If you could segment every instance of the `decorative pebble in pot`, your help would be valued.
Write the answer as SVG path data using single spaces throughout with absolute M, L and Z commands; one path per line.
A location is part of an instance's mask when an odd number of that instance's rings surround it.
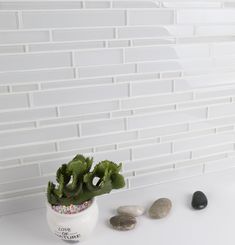
M 91 234 L 95 227 L 98 219 L 98 208 L 95 197 L 96 196 L 108 193 L 113 189 L 118 189 L 125 186 L 125 182 L 123 176 L 119 173 L 121 169 L 121 164 L 118 165 L 108 160 L 103 161 L 97 164 L 91 172 L 91 168 L 93 163 L 93 158 L 85 157 L 82 155 L 78 155 L 67 164 L 64 164 L 57 170 L 56 177 L 58 183 L 57 187 L 53 182 L 48 182 L 47 195 L 47 222 L 52 232 L 61 239 L 66 241 L 79 242 L 87 238 Z

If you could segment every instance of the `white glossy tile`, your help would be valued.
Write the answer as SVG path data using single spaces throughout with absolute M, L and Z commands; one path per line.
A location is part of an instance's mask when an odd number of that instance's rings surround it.
M 23 157 L 23 156 L 40 154 L 44 154 L 50 152 L 54 152 L 56 151 L 56 147 L 54 143 L 44 143 L 40 144 L 36 144 L 21 146 L 12 146 L 5 148 L 0 149 L 0 153 L 1 159 L 5 159 L 16 158 L 20 156 Z
M 192 156 L 193 158 L 197 158 L 202 157 L 208 155 L 217 154 L 221 152 L 233 152 L 234 150 L 234 143 L 230 143 L 228 144 L 221 145 L 215 146 L 205 147 L 205 149 L 195 150 L 192 151 Z
M 1 8 L 1 10 L 28 10 L 33 9 L 31 10 L 53 9 L 80 9 L 82 6 L 81 1 L 37 1 L 13 1 L 9 2 L 7 1 L 3 1 L 0 6 Z
M 140 176 L 139 177 L 131 178 L 130 181 L 131 188 L 142 187 L 146 186 L 160 183 L 167 182 L 174 180 L 191 177 L 199 175 L 203 174 L 202 173 L 202 166 L 198 165 L 199 166 L 195 166 L 168 171 L 159 171 Z
M 3 84 L 26 83 L 40 81 L 58 80 L 69 79 L 74 78 L 74 73 L 72 69 L 72 68 L 61 68 L 57 69 L 44 69 L 36 70 L 20 71 L 0 72 L 0 77 L 2 85 Z
M 112 5 L 114 9 L 115 8 L 155 8 L 159 7 L 159 3 L 158 2 L 150 1 L 136 1 L 130 0 L 132 1 L 113 1 Z
M 117 76 L 121 74 L 132 74 L 136 72 L 135 64 L 119 64 L 117 65 L 106 65 L 87 67 L 79 67 L 78 69 L 78 73 L 81 78 L 88 77 L 98 77 L 113 76 Z
M 160 126 L 172 124 L 172 118 L 174 118 L 174 124 L 179 123 L 183 123 L 193 121 L 197 121 L 204 118 L 205 119 L 207 114 L 206 109 L 197 109 L 193 110 L 185 111 L 171 112 L 161 113 L 150 115 L 139 116 L 133 117 L 128 119 L 128 127 L 131 129 L 144 128 Z
M 151 81 L 137 82 L 132 84 L 131 87 L 131 92 L 132 96 L 148 95 L 155 94 L 168 93 L 172 92 L 173 88 L 173 86 L 172 81 L 168 80 L 161 81 L 155 80 L 157 81 Z
M 168 126 L 168 125 L 160 127 L 145 129 L 140 130 L 139 133 L 140 138 L 158 137 L 160 136 L 183 133 L 188 131 L 188 125 L 183 123 L 184 124 L 172 125 Z
M 53 40 L 58 41 L 66 41 L 85 40 L 94 40 L 113 39 L 114 37 L 114 28 L 93 28 L 81 29 L 82 28 L 78 29 L 56 30 L 52 31 L 52 36 Z
M 4 30 L 11 29 L 17 29 L 18 25 L 17 23 L 17 19 L 16 12 L 1 12 L 0 15 L 0 29 Z
M 128 12 L 129 16 L 129 24 L 132 25 L 162 25 L 173 24 L 174 20 L 174 12 L 171 10 L 160 10 L 162 11 L 154 10 L 132 10 Z
M 132 149 L 132 153 L 133 159 L 148 158 L 158 155 L 170 154 L 171 152 L 171 144 L 169 143 L 165 143 L 167 144 L 156 144 L 152 145 L 152 144 L 140 147 L 135 147 Z
M 208 172 L 212 172 L 219 171 L 229 168 L 233 168 L 234 166 L 234 158 L 226 158 L 228 159 L 213 161 L 215 162 L 205 163 L 205 170 L 206 174 Z
M 123 131 L 125 128 L 125 121 L 122 119 L 112 119 L 108 120 L 98 121 L 83 123 L 81 125 L 81 135 L 83 136 L 94 135 L 99 134 L 112 132 L 119 131 Z
M 2 123 L 11 122 L 11 123 L 19 121 L 28 121 L 40 119 L 45 118 L 52 118 L 56 117 L 56 108 L 45 108 L 41 109 L 30 109 L 22 110 L 10 111 L 0 112 L 0 122 Z
M 0 95 L 0 110 L 7 110 L 12 109 L 25 108 L 29 107 L 28 99 L 27 94 L 11 94 L 9 95 Z
M 126 84 L 120 84 L 116 85 L 108 85 L 89 87 L 84 87 L 72 89 L 57 90 L 40 92 L 36 93 L 33 94 L 33 102 L 35 106 L 56 105 L 57 105 L 86 102 L 100 100 L 105 100 L 119 98 L 123 98 L 128 96 L 128 85 Z
M 104 46 L 104 42 L 102 41 L 90 41 L 86 42 L 85 41 L 81 42 L 77 42 L 59 43 L 53 43 L 33 44 L 29 45 L 28 48 L 30 52 L 48 51 L 65 50 L 79 50 L 88 49 L 103 48 Z
M 111 4 L 110 3 L 109 1 L 84 1 L 84 8 L 95 8 L 93 9 L 100 8 L 109 8 Z
M 208 24 L 227 23 L 233 23 L 235 19 L 235 14 L 234 16 L 235 11 L 230 9 L 205 9 L 195 10 L 189 9 L 191 10 L 182 9 L 181 10 L 177 10 L 177 23 L 182 24 Z
M 67 27 L 83 27 L 102 26 L 106 26 L 125 25 L 125 12 L 121 10 L 94 10 L 90 11 L 84 10 L 80 11 L 79 10 L 75 11 L 60 11 L 56 12 L 52 11 L 34 12 L 23 12 L 23 24 L 24 28 L 51 28 L 62 27 L 60 28 Z
M 114 111 L 119 109 L 119 105 L 118 101 L 107 101 L 103 102 L 92 103 L 78 104 L 65 106 L 61 106 L 60 109 L 60 115 L 62 116 L 66 116 L 79 115 L 92 113 L 103 112 Z
M 70 53 L 43 53 L 39 54 L 37 53 L 35 54 L 13 55 L 4 55 L 0 56 L 0 70 L 3 71 L 25 70 L 29 70 L 45 68 L 67 67 L 71 66 L 71 57 Z
M 219 133 L 221 134 L 217 134 L 199 137 L 191 139 L 188 139 L 180 141 L 175 141 L 173 144 L 173 150 L 174 152 L 190 150 L 198 148 L 203 148 L 208 146 L 209 145 L 216 145 L 226 143 L 230 143 L 234 141 L 234 133 Z
M 16 181 L 22 179 L 30 178 L 39 176 L 39 169 L 38 165 L 34 164 L 36 165 L 29 165 L 14 167 L 12 167 L 1 169 L 0 174 L 0 183 L 9 182 L 9 176 L 11 176 L 11 181 Z
M 4 31 L 6 32 L 2 31 L 0 33 L 0 44 L 21 43 L 25 43 L 40 42 L 44 42 L 49 41 L 49 32 L 47 31 Z
M 60 142 L 59 145 L 61 150 L 66 150 L 82 148 L 90 147 L 95 146 L 103 145 L 105 141 L 105 144 L 110 144 L 115 143 L 124 142 L 132 140 L 137 139 L 137 132 L 133 131 L 132 132 L 128 132 L 112 134 L 108 134 L 99 136 L 87 137 L 79 139 L 65 140 Z
M 169 154 L 161 156 L 158 156 L 150 158 L 145 158 L 138 160 L 134 160 L 124 164 L 124 170 L 128 170 L 126 171 L 133 170 L 137 170 L 142 169 L 142 170 L 158 166 L 163 166 L 175 163 L 177 161 L 189 160 L 191 155 L 190 152 L 186 152 L 182 153 L 179 153 Z
M 74 57 L 76 66 L 89 66 L 96 65 L 115 64 L 121 64 L 123 61 L 123 51 L 120 49 L 114 49 L 106 50 L 105 49 L 101 50 L 87 51 L 76 52 Z
M 191 26 L 179 26 L 174 25 L 170 26 L 142 26 L 128 27 L 124 27 L 118 28 L 118 37 L 121 38 L 141 38 L 160 37 L 173 37 L 178 36 L 176 37 L 183 36 L 192 36 L 193 34 L 193 27 Z
M 46 128 L 25 130 L 20 131 L 16 131 L 0 133 L 1 138 L 0 141 L 0 147 L 4 147 L 14 145 L 20 145 L 29 143 L 42 142 L 68 138 L 75 137 L 78 135 L 77 129 L 77 125 L 67 125 L 69 126 L 50 127 Z
M 171 93 L 169 94 L 160 95 L 154 96 L 156 95 L 152 96 L 149 95 L 145 97 L 134 98 L 130 98 L 121 100 L 121 107 L 124 109 L 129 109 L 134 108 L 151 106 L 158 105 L 158 106 L 161 105 L 173 104 L 181 102 L 190 101 L 193 99 L 193 94 L 191 93 Z M 169 86 L 168 89 L 170 88 Z

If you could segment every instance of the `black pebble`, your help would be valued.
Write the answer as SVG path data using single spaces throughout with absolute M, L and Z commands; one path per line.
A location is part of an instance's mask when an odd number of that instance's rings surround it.
M 203 209 L 208 205 L 208 201 L 206 195 L 202 192 L 200 191 L 196 191 L 193 195 L 192 199 L 192 203 L 191 203 L 193 208 L 197 210 Z

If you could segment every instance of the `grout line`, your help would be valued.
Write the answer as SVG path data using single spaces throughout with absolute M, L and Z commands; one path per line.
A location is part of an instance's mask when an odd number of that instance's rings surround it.
M 105 42 L 104 40 L 103 46 L 104 44 L 104 48 L 109 48 L 108 42 L 110 42 L 106 40 Z
M 73 50 L 70 55 L 71 55 L 71 66 L 74 67 L 75 67 L 75 53 Z
M 77 136 L 80 137 L 82 136 L 81 128 L 81 124 L 79 122 L 77 125 Z
M 173 9 L 173 15 L 174 13 L 173 22 L 176 26 L 178 22 L 178 15 L 177 17 L 178 13 L 177 15 L 177 9 Z
M 58 106 L 56 106 L 56 117 L 60 117 L 61 115 L 60 111 L 60 107 Z
M 206 107 L 206 119 L 209 119 L 210 118 L 209 107 L 210 106 Z
M 134 160 L 133 155 L 133 150 L 134 149 L 130 148 L 130 161 L 133 161 Z
M 118 39 L 118 28 L 116 26 L 113 30 L 114 34 L 114 39 Z
M 202 173 L 205 174 L 207 172 L 205 171 L 206 169 L 205 163 L 203 163 L 202 168 Z
M 49 38 L 49 43 L 52 43 L 53 41 L 53 33 L 51 32 L 54 32 L 50 29 L 48 30 Z
M 81 7 L 83 10 L 86 6 L 85 5 L 85 1 L 81 1 Z
M 172 154 L 175 153 L 174 150 L 174 143 L 172 141 L 170 144 L 170 151 Z M 164 143 L 163 142 L 163 144 L 164 144 Z
M 132 97 L 132 93 L 133 95 L 132 90 L 132 84 L 130 81 L 128 84 L 128 97 Z
M 124 130 L 126 130 L 126 132 L 129 128 L 128 123 L 128 119 L 126 118 L 124 118 Z
M 41 165 L 42 164 L 36 164 L 38 165 L 39 175 L 39 176 L 43 176 L 43 171 Z
M 55 142 L 55 150 L 56 152 L 60 152 L 60 147 L 58 142 Z
M 124 47 L 122 50 L 122 63 L 125 64 L 126 64 L 126 51 Z
M 8 85 L 8 92 L 12 94 L 13 93 L 13 89 L 12 85 Z
M 129 18 L 129 11 L 127 10 L 125 10 L 125 16 L 126 22 L 126 26 L 129 26 L 130 21 Z
M 194 158 L 194 156 L 193 151 L 190 151 L 190 160 L 193 160 Z
M 33 107 L 34 103 L 33 102 L 33 97 L 31 93 L 28 93 L 27 95 L 28 101 L 28 105 L 30 108 Z
M 129 179 L 127 177 L 126 182 L 127 189 L 131 189 L 131 184 Z
M 75 67 L 73 69 L 73 79 L 71 80 L 77 80 L 75 79 L 79 78 L 79 74 L 78 69 L 79 68 Z
M 22 29 L 23 27 L 23 22 L 22 11 L 17 11 L 17 15 L 18 29 Z
M 171 91 L 173 94 L 176 90 L 175 89 L 175 80 L 172 80 L 171 83 L 172 91 Z
M 24 48 L 24 52 L 27 53 L 31 50 L 29 50 L 29 45 L 25 45 L 23 46 Z
M 40 121 L 35 121 L 35 125 L 37 129 L 38 128 L 40 127 Z

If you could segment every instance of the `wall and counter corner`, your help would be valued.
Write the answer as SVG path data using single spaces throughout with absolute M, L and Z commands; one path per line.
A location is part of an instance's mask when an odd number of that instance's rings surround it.
M 235 166 L 235 82 L 235 3 L 227 1 L 178 1 L 174 0 L 162 1 L 78 1 L 0 1 L 0 215 L 21 211 L 44 206 L 44 191 L 48 180 L 53 178 L 54 173 L 58 166 L 70 160 L 77 152 L 94 156 L 95 162 L 106 159 L 123 163 L 123 172 L 126 178 L 126 190 L 220 170 Z

